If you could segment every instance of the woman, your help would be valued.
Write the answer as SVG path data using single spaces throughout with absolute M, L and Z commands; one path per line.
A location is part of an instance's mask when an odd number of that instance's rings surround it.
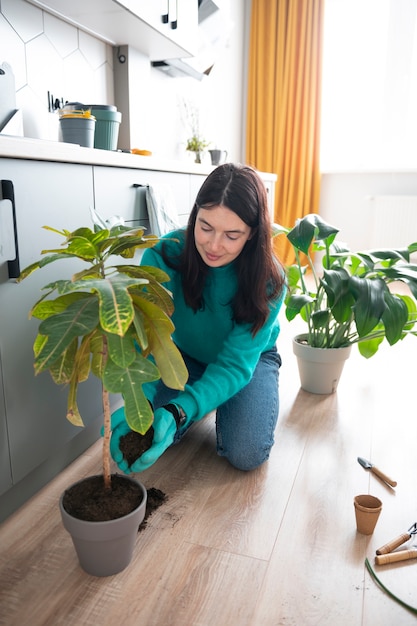
M 278 376 L 281 360 L 275 345 L 279 331 L 278 315 L 285 292 L 283 269 L 272 251 L 270 218 L 265 187 L 255 170 L 247 166 L 225 164 L 216 168 L 208 177 L 199 191 L 186 228 L 168 234 L 154 247 L 144 252 L 142 265 L 161 267 L 171 278 L 167 286 L 173 294 L 175 310 L 172 317 L 175 328 L 173 339 L 182 354 L 190 376 L 183 392 L 167 388 L 160 380 L 143 386 L 146 395 L 154 409 L 154 437 L 152 446 L 129 467 L 119 448 L 120 437 L 129 431 L 122 408 L 113 414 L 111 448 L 113 458 L 124 472 L 139 472 L 151 466 L 173 442 L 179 440 L 190 425 L 216 408 L 217 453 L 238 469 L 251 470 L 267 460 L 274 441 L 274 433 L 279 411 Z

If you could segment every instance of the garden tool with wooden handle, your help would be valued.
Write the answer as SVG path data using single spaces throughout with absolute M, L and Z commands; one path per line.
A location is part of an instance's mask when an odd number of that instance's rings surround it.
M 395 562 L 410 559 L 417 558 L 417 545 L 413 546 L 409 549 L 393 552 L 393 550 L 409 540 L 413 535 L 417 534 L 417 521 L 407 531 L 376 550 L 377 555 L 375 559 L 376 564 L 381 565 Z
M 362 457 L 358 457 L 357 460 L 362 467 L 370 471 L 377 476 L 387 484 L 392 487 L 397 487 L 397 482 L 388 476 L 372 463 L 366 459 Z
M 417 545 L 414 545 L 412 548 L 381 555 L 377 555 L 375 558 L 375 563 L 378 565 L 383 565 L 396 562 L 417 558 Z

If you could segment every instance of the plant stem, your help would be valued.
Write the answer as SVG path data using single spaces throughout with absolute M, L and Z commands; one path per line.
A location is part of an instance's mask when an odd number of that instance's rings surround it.
M 103 387 L 102 393 L 104 417 L 104 419 L 103 455 L 102 461 L 103 463 L 103 477 L 105 490 L 111 490 L 111 479 L 110 456 L 110 435 L 111 431 L 110 426 L 110 411 L 109 392 Z
M 105 388 L 103 384 L 102 389 L 102 398 L 104 422 L 104 432 L 103 441 L 102 458 L 103 472 L 104 486 L 105 490 L 111 490 L 111 478 L 110 455 L 110 445 L 111 423 L 109 393 Z M 107 359 L 107 342 L 105 336 L 103 339 L 103 351 L 104 363 Z

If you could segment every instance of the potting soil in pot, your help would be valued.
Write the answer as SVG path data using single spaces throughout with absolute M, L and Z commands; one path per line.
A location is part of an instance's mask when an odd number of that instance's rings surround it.
M 143 498 L 141 487 L 133 482 L 120 475 L 114 474 L 111 480 L 112 490 L 105 490 L 103 476 L 90 476 L 66 490 L 63 499 L 63 505 L 66 511 L 74 517 L 88 521 L 105 521 L 120 518 L 130 513 L 139 506 Z

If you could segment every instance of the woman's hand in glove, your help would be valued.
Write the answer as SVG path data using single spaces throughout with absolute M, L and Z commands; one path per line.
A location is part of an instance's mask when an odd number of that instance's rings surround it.
M 120 439 L 131 431 L 126 421 L 124 407 L 121 407 L 113 413 L 111 417 L 111 428 L 112 432 L 110 442 L 110 452 L 113 459 L 116 463 L 121 471 L 128 474 L 132 471 L 129 467 L 128 463 L 120 449 Z
M 117 464 L 120 470 L 127 474 L 134 472 L 140 472 L 150 467 L 174 441 L 174 437 L 177 430 L 177 422 L 174 415 L 178 417 L 179 413 L 177 407 L 171 404 L 166 407 L 161 407 L 154 412 L 154 420 L 153 425 L 154 433 L 152 446 L 146 451 L 135 461 L 129 466 L 120 449 L 120 439 L 125 435 L 131 431 L 125 419 L 124 410 L 120 409 L 112 415 L 112 433 L 110 445 L 110 449 L 112 457 Z
M 130 471 L 135 472 L 140 472 L 145 470 L 155 463 L 158 459 L 173 442 L 177 427 L 176 421 L 172 412 L 163 406 L 155 411 L 153 424 L 154 434 L 152 446 L 139 457 L 130 467 Z

